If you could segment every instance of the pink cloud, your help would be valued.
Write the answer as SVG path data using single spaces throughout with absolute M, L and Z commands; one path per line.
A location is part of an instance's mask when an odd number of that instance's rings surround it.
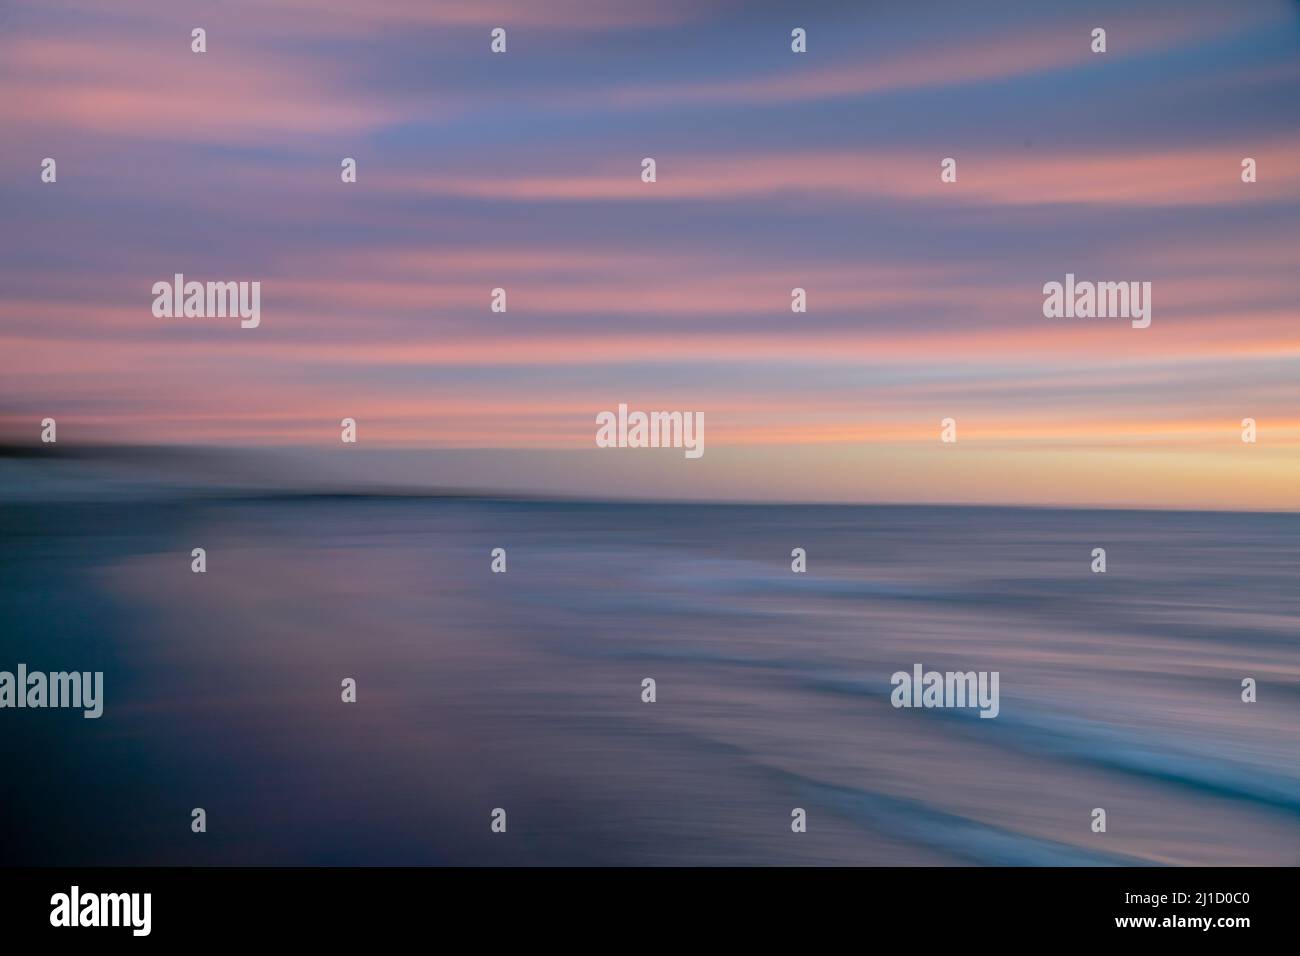
M 560 173 L 494 174 L 445 172 L 435 176 L 412 175 L 384 177 L 377 187 L 388 192 L 525 201 L 732 201 L 744 198 L 806 196 L 848 201 L 907 200 L 1006 205 L 1081 204 L 1168 205 L 1215 204 L 1266 201 L 1293 196 L 1300 187 L 1300 139 L 1252 143 L 1249 155 L 1259 163 L 1260 181 L 1250 184 L 1241 182 L 1241 151 L 1201 145 L 1170 149 L 1052 153 L 966 151 L 955 145 L 948 154 L 910 150 L 813 150 L 757 155 L 746 153 L 706 156 L 657 155 L 657 183 L 640 181 L 640 156 L 628 156 L 617 170 L 608 158 L 590 171 L 576 170 Z M 950 155 L 957 160 L 957 183 L 940 182 L 940 160 Z

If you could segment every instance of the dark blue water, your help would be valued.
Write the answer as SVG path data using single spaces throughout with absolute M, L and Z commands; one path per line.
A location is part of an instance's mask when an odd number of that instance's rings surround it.
M 0 507 L 0 668 L 104 670 L 105 716 L 94 722 L 73 711 L 0 710 L 0 863 L 91 864 L 771 864 L 1297 864 L 1300 856 L 1300 516 L 909 507 L 630 505 L 375 497 L 162 498 L 11 502 Z M 891 708 L 889 674 L 921 662 L 927 669 L 1000 672 L 1000 715 L 990 721 L 971 711 Z M 1092 548 L 1108 549 L 1108 573 L 1090 572 Z M 208 573 L 191 573 L 191 548 L 207 549 Z M 490 551 L 507 549 L 508 573 L 490 573 Z M 190 832 L 191 808 L 207 810 L 208 833 Z M 808 550 L 808 573 L 790 572 L 793 547 Z M 340 701 L 342 678 L 357 679 L 358 703 Z M 1257 679 L 1258 703 L 1241 702 L 1242 678 Z M 808 833 L 791 833 L 792 808 L 807 810 Z M 489 831 L 495 807 L 507 810 L 507 833 Z M 1107 833 L 1090 831 L 1094 807 L 1107 810 Z M 657 681 L 657 702 L 641 702 L 644 677 Z

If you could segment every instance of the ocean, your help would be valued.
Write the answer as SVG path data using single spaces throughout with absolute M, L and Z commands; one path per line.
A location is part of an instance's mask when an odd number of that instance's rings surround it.
M 367 495 L 140 494 L 99 499 L 7 496 L 0 509 L 0 669 L 103 671 L 103 717 L 50 709 L 0 710 L 0 864 L 457 865 L 1295 865 L 1300 857 L 1300 515 L 954 507 L 670 504 Z M 1000 712 L 892 707 L 890 674 L 918 665 L 941 671 L 998 671 Z M 791 572 L 792 549 L 806 550 L 807 572 Z M 507 572 L 492 573 L 492 549 L 505 548 Z M 192 548 L 206 549 L 206 572 L 192 573 Z M 191 832 L 192 809 L 205 809 L 207 832 Z M 1106 573 L 1090 570 L 1096 547 L 1107 549 Z M 343 679 L 356 680 L 356 703 L 341 700 Z M 1257 701 L 1242 701 L 1242 679 L 1256 681 Z M 805 811 L 807 832 L 791 831 L 795 808 Z M 1093 832 L 1094 809 L 1105 809 L 1106 832 Z M 644 679 L 655 680 L 655 701 L 642 701 Z M 495 810 L 505 810 L 506 832 L 491 829 Z

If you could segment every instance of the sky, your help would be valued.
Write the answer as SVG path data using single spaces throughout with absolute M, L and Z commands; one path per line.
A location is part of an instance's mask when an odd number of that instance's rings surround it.
M 1300 494 L 1300 3 L 856 3 L 328 0 L 0 1 L 0 437 L 35 442 L 44 416 L 57 419 L 59 444 L 215 445 L 260 449 L 356 480 L 619 496 L 792 501 L 914 501 L 1298 510 Z M 595 416 L 618 407 L 703 412 L 707 452 L 693 461 L 677 450 L 596 449 Z M 151 286 L 179 272 L 194 280 L 261 282 L 261 325 L 250 330 L 227 318 L 155 318 Z M 1079 280 L 1152 282 L 1152 323 L 1043 317 L 1043 283 Z M 340 444 L 342 418 L 358 422 L 358 447 Z M 506 28 L 507 53 L 489 51 L 491 28 Z M 791 312 L 791 288 L 807 289 L 808 312 Z M 957 182 L 940 182 L 942 158 L 957 159 Z M 191 53 L 192 28 L 207 30 L 207 53 Z M 342 157 L 357 159 L 357 182 L 341 182 Z M 957 421 L 957 443 L 940 443 L 941 420 Z M 790 51 L 792 28 L 807 30 L 807 53 Z M 1256 159 L 1258 182 L 1241 182 L 1242 158 Z M 1090 51 L 1092 28 L 1107 30 L 1107 52 Z M 508 312 L 489 310 L 495 287 L 507 289 Z M 657 182 L 641 182 L 642 158 L 656 159 Z M 1244 417 L 1257 420 L 1257 443 L 1240 440 Z M 41 182 L 43 158 L 57 160 L 57 182 Z

